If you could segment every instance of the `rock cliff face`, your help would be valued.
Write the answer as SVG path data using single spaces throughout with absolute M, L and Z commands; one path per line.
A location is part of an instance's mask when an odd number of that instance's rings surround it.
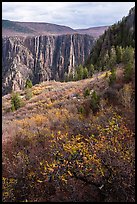
M 80 64 L 84 64 L 85 61 L 89 55 L 91 51 L 94 41 L 93 37 L 88 35 L 74 34 L 67 34 L 69 35 L 50 36 L 18 37 L 3 37 L 2 42 L 2 93 L 3 95 L 8 93 L 12 90 L 18 90 L 23 89 L 27 78 L 30 78 L 34 84 L 47 80 L 63 80 L 64 74 L 65 72 L 69 73 L 74 70 L 76 66 Z

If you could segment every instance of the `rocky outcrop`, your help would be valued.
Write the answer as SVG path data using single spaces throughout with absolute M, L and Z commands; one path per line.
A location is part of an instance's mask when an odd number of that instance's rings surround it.
M 2 42 L 2 93 L 5 94 L 9 93 L 12 90 L 18 90 L 23 89 L 27 78 L 30 78 L 33 82 L 33 84 L 48 80 L 63 80 L 65 72 L 69 73 L 74 71 L 75 67 L 80 64 L 84 64 L 85 61 L 89 55 L 91 51 L 94 42 L 94 38 L 88 35 L 76 34 L 67 34 L 69 35 L 50 36 L 18 37 L 3 37 Z

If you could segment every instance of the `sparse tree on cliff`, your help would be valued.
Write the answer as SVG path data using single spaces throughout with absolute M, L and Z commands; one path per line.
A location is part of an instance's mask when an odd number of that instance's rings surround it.
M 29 79 L 26 80 L 25 88 L 31 88 L 33 85 L 31 80 Z

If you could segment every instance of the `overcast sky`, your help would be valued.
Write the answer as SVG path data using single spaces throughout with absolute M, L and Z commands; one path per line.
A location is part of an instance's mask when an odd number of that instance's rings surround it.
M 120 20 L 121 20 L 122 17 L 127 15 L 130 9 L 134 6 L 135 6 L 135 2 L 2 2 L 2 19 L 17 21 L 28 22 L 41 22 L 52 23 L 61 25 L 65 25 L 75 29 L 78 28 L 86 28 L 107 25 L 111 25 L 115 23 Z

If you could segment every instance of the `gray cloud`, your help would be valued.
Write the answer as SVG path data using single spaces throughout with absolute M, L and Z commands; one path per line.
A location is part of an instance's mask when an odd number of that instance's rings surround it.
M 115 23 L 120 20 L 121 20 L 122 17 L 127 15 L 129 11 L 129 9 L 135 6 L 135 2 L 2 2 L 2 18 L 4 19 L 17 21 L 36 22 L 45 22 L 63 25 L 69 26 L 73 28 L 84 28 L 105 25 L 110 25 Z

